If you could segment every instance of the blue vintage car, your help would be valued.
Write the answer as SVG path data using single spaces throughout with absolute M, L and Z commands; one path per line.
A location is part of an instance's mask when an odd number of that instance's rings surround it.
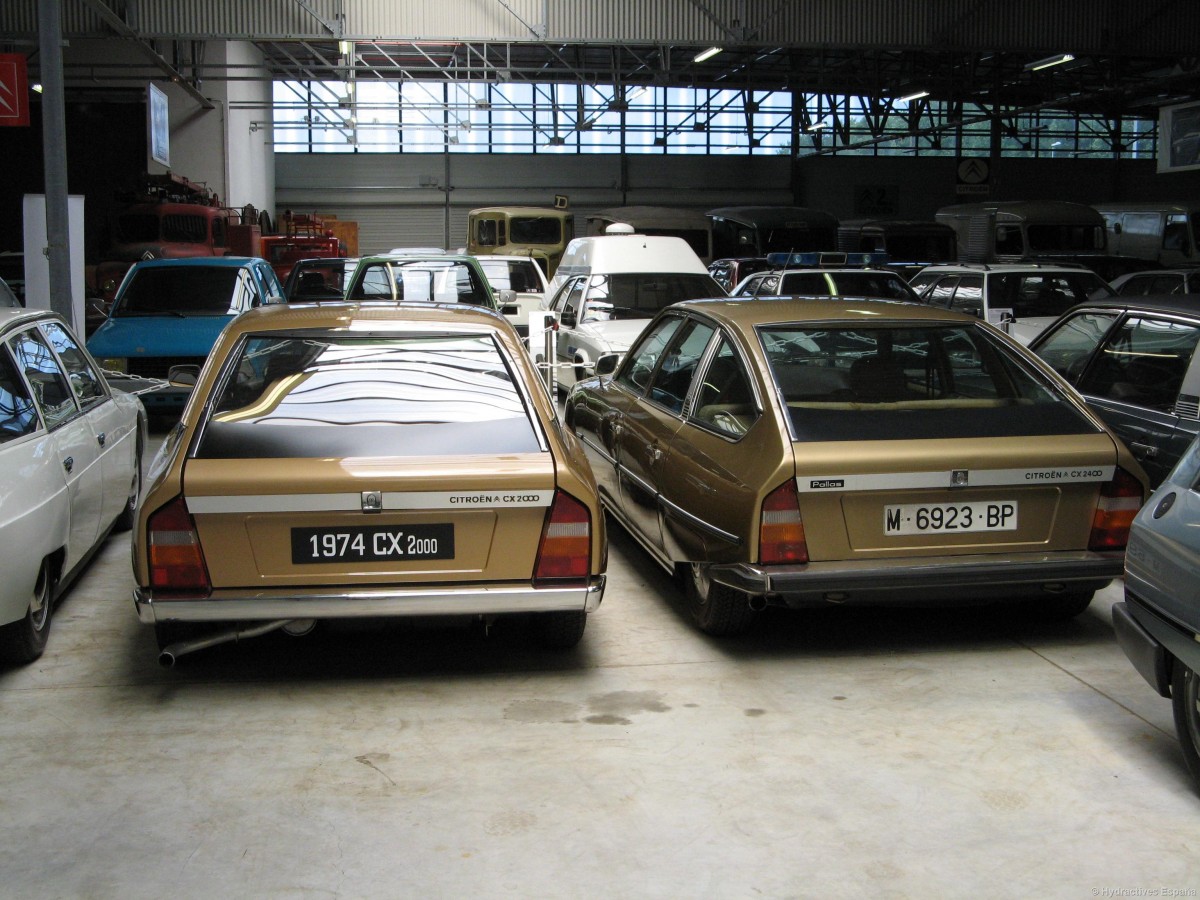
M 1196 439 L 1134 520 L 1126 553 L 1125 600 L 1113 606 L 1113 620 L 1118 642 L 1137 670 L 1164 697 L 1172 698 L 1175 723 L 1189 771 L 1200 788 L 1200 438 Z
M 106 370 L 126 373 L 130 381 L 116 385 L 128 389 L 151 384 L 136 379 L 165 379 L 172 365 L 202 365 L 221 331 L 238 314 L 264 304 L 283 301 L 283 289 L 269 262 L 257 257 L 226 257 L 142 260 L 131 267 L 117 291 L 109 317 L 88 340 L 87 348 Z M 179 412 L 186 400 L 190 390 L 165 386 L 141 395 L 148 413 Z

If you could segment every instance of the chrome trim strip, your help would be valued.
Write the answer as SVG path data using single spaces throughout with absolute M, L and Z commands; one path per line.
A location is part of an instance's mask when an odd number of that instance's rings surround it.
M 299 594 L 286 590 L 218 590 L 208 598 L 192 600 L 157 600 L 150 591 L 137 587 L 133 595 L 139 621 L 150 624 L 159 621 L 242 621 L 301 618 L 350 618 L 443 615 L 474 615 L 581 610 L 593 613 L 601 604 L 606 578 L 597 574 L 585 586 L 537 589 L 527 585 L 515 586 L 384 588 L 322 593 Z
M 967 470 L 967 483 L 963 485 L 954 484 L 952 470 L 939 471 L 860 474 L 798 475 L 796 479 L 798 492 L 858 491 L 960 488 L 1075 483 L 1103 483 L 1111 480 L 1115 473 L 1115 465 L 1092 466 Z
M 666 514 L 673 515 L 688 524 L 716 538 L 736 546 L 741 546 L 744 542 L 741 537 L 726 531 L 692 514 L 660 495 L 658 499 L 662 505 Z
M 189 511 L 194 514 L 235 514 L 291 512 L 342 511 L 363 512 L 361 493 L 333 494 L 293 494 L 226 496 L 188 496 L 186 500 Z M 497 491 L 383 492 L 383 512 L 393 511 L 478 508 L 549 507 L 553 498 L 554 490 L 515 490 L 510 492 Z

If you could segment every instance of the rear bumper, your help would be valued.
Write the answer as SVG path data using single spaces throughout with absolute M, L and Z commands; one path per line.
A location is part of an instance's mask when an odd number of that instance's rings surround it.
M 908 558 L 820 562 L 802 565 L 766 566 L 745 563 L 713 566 L 708 570 L 712 580 L 744 592 L 765 597 L 769 603 L 794 607 L 849 603 L 876 604 L 1022 597 L 1101 589 L 1123 573 L 1123 553 L 1076 552 Z
M 1130 593 L 1127 585 L 1124 602 L 1115 603 L 1112 610 L 1114 631 L 1119 645 L 1136 670 L 1163 697 L 1170 697 L 1171 672 L 1170 659 L 1176 658 L 1193 671 L 1200 671 L 1200 643 L 1195 639 L 1195 634 L 1157 613 L 1148 605 Z
M 583 586 L 537 589 L 528 585 L 430 586 L 314 592 L 276 591 L 217 591 L 207 598 L 191 600 L 169 600 L 158 598 L 140 587 L 134 589 L 134 602 L 139 621 L 148 624 L 165 621 L 193 622 L 250 621 L 308 618 L 317 619 L 510 614 L 515 613 L 563 611 L 595 611 L 600 605 L 605 585 L 605 575 L 594 576 Z

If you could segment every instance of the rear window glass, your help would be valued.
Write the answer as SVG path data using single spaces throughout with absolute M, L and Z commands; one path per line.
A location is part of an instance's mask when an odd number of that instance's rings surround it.
M 724 296 L 724 292 L 708 274 L 656 273 L 638 273 L 634 274 L 595 275 L 590 280 L 584 321 L 604 321 L 613 319 L 650 318 L 660 310 L 677 302 L 688 300 Z
M 231 315 L 240 311 L 239 300 L 241 294 L 252 289 L 248 273 L 238 267 L 222 266 L 145 267 L 134 271 L 115 305 L 112 313 L 113 317 L 168 314 Z
M 350 299 L 364 300 L 422 302 L 458 302 L 491 307 L 493 303 L 491 291 L 487 284 L 483 284 L 467 264 L 447 260 L 405 259 L 401 258 L 364 263 L 355 275 L 350 291 Z
M 1072 306 L 1087 301 L 1090 297 L 1107 295 L 1113 293 L 1099 276 L 1088 272 L 1074 273 L 1024 273 L 992 274 L 988 284 L 988 305 L 993 310 L 1004 308 L 1011 309 L 1015 318 L 1034 317 L 1057 317 Z
M 250 336 L 230 358 L 196 452 L 198 458 L 285 458 L 466 455 L 538 452 L 542 446 L 509 365 L 491 335 L 457 334 L 365 335 L 321 332 Z
M 897 276 L 890 273 L 843 271 L 784 273 L 779 294 L 842 295 L 860 297 L 875 297 L 889 299 L 910 300 L 915 298 L 907 285 Z
M 941 438 L 1092 433 L 1096 429 L 1049 381 L 1017 358 L 1013 351 L 974 326 L 932 325 L 858 327 L 815 327 L 808 324 L 764 327 L 758 332 L 778 390 L 788 409 L 795 441 L 821 441 Z

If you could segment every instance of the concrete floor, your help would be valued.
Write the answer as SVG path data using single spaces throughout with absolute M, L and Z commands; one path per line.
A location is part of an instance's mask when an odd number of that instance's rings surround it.
M 170 671 L 158 667 L 153 633 L 133 615 L 127 535 L 113 537 L 58 609 L 47 654 L 32 666 L 1 671 L 0 895 L 7 897 L 172 898 L 242 897 L 1045 897 L 1196 896 L 1200 889 L 1200 799 L 1187 778 L 1169 708 L 1133 670 L 1113 640 L 1110 611 L 1120 584 L 1105 589 L 1081 618 L 1065 624 L 1033 624 L 981 610 L 833 610 L 767 614 L 754 633 L 732 640 L 707 639 L 688 624 L 678 591 L 619 530 L 613 529 L 607 597 L 576 651 L 553 654 L 536 649 L 518 629 L 332 627 L 298 640 L 276 635 L 198 653 Z

